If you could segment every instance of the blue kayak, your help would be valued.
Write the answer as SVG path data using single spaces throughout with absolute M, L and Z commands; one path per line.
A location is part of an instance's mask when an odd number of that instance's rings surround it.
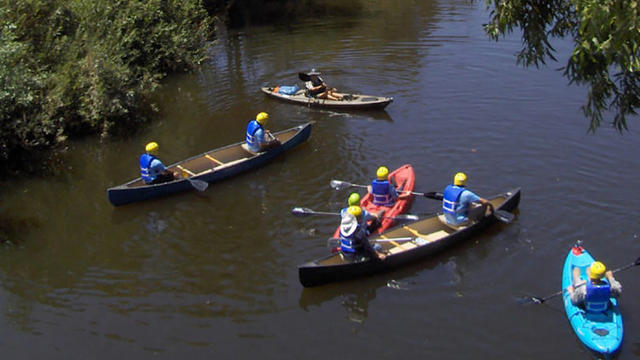
M 622 317 L 620 312 L 617 299 L 611 297 L 609 305 L 606 311 L 598 313 L 586 312 L 583 308 L 574 306 L 571 302 L 568 291 L 563 291 L 563 300 L 566 313 L 573 329 L 581 341 L 590 349 L 605 355 L 612 354 L 617 351 L 622 342 L 623 334 L 623 326 Z M 572 272 L 575 267 L 579 267 L 582 280 L 587 278 L 586 269 L 595 261 L 588 251 L 578 245 L 574 245 L 567 256 L 563 269 L 562 278 L 562 289 L 565 290 L 572 282 Z

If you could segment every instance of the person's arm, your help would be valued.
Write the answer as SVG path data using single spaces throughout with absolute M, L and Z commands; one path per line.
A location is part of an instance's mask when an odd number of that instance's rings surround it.
M 162 162 L 158 159 L 156 158 L 151 162 L 150 167 L 154 173 L 158 175 L 163 174 L 170 175 L 174 177 L 174 178 L 179 177 L 179 173 L 171 171 L 164 166 Z
M 612 296 L 617 297 L 621 295 L 622 291 L 622 287 L 621 283 L 616 280 L 613 276 L 613 274 L 610 270 L 605 273 L 605 276 L 609 282 Z
M 371 258 L 376 258 L 380 260 L 384 260 L 387 256 L 383 253 L 376 251 L 370 243 L 366 234 L 366 233 L 361 226 L 356 235 L 354 239 L 362 245 L 363 249 L 367 255 Z

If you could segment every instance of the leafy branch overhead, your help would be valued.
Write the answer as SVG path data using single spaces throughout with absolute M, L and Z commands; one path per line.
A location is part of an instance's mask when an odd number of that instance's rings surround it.
M 484 26 L 486 33 L 496 41 L 501 37 L 518 29 L 522 31 L 523 48 L 518 55 L 517 62 L 525 66 L 546 64 L 547 58 L 556 61 L 555 55 L 556 51 L 550 43 L 553 38 L 572 37 L 574 44 L 574 48 L 564 69 L 564 74 L 571 83 L 589 86 L 586 101 L 582 108 L 585 115 L 590 121 L 590 131 L 594 132 L 603 123 L 603 114 L 610 110 L 614 115 L 612 124 L 618 131 L 627 130 L 627 118 L 636 114 L 640 104 L 640 17 L 638 0 L 485 0 L 490 13 L 490 22 Z

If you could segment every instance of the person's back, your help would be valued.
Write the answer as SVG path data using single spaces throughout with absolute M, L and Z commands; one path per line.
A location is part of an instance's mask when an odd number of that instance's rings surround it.
M 389 207 L 393 206 L 397 198 L 397 194 L 394 187 L 388 180 L 389 171 L 386 167 L 382 166 L 377 169 L 376 175 L 376 179 L 373 180 L 370 186 L 370 192 L 373 197 L 373 204 L 380 206 L 384 206 Z
M 266 112 L 261 112 L 257 114 L 256 119 L 250 121 L 247 126 L 246 139 L 247 148 L 252 152 L 256 153 L 268 150 L 281 144 L 277 139 L 267 139 L 268 136 L 273 136 L 264 127 L 266 124 L 269 117 Z
M 247 126 L 246 136 L 246 140 L 247 146 L 251 151 L 256 152 L 260 152 L 260 143 L 264 141 L 264 130 L 262 126 L 258 121 L 254 119 L 249 122 Z
M 469 209 L 471 203 L 479 202 L 486 206 L 487 200 L 481 198 L 471 191 L 466 188 L 466 182 L 467 178 L 464 173 L 459 172 L 454 177 L 453 184 L 448 185 L 443 192 L 443 196 L 442 209 L 446 222 L 453 225 L 461 225 L 469 222 Z M 484 215 L 485 209 L 483 205 L 480 216 Z
M 621 294 L 622 288 L 621 284 L 614 278 L 611 271 L 606 271 L 605 265 L 598 261 L 594 261 L 587 270 L 587 280 L 581 279 L 579 268 L 574 268 L 572 285 L 567 290 L 573 305 L 583 307 L 586 311 L 595 313 L 606 311 L 610 302 L 610 297 L 617 297 Z
M 160 146 L 155 142 L 151 142 L 146 145 L 145 150 L 146 152 L 141 155 L 139 159 L 139 163 L 142 180 L 147 184 L 155 184 L 170 181 L 175 178 L 175 174 L 167 170 L 163 164 L 156 156 Z

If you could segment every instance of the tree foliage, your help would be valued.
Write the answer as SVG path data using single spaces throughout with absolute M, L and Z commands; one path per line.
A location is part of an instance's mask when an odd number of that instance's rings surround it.
M 609 111 L 615 113 L 612 124 L 619 132 L 628 129 L 627 118 L 631 115 L 636 115 L 640 104 L 640 17 L 638 0 L 484 0 L 491 12 L 490 22 L 485 25 L 485 30 L 492 39 L 496 40 L 517 28 L 522 31 L 523 47 L 517 58 L 518 63 L 525 66 L 545 64 L 547 59 L 557 60 L 554 56 L 556 51 L 550 43 L 553 38 L 572 37 L 574 44 L 574 48 L 564 69 L 564 74 L 571 83 L 588 85 L 588 93 L 586 101 L 582 108 L 586 117 L 590 120 L 590 131 L 594 132 L 602 124 L 604 112 Z
M 0 0 L 0 165 L 6 166 L 39 150 L 47 149 L 69 136 L 93 133 L 105 136 L 121 133 L 146 121 L 154 108 L 151 95 L 161 79 L 169 72 L 189 70 L 206 58 L 207 41 L 212 38 L 212 18 L 198 0 L 113 0 L 107 1 L 75 0 Z

